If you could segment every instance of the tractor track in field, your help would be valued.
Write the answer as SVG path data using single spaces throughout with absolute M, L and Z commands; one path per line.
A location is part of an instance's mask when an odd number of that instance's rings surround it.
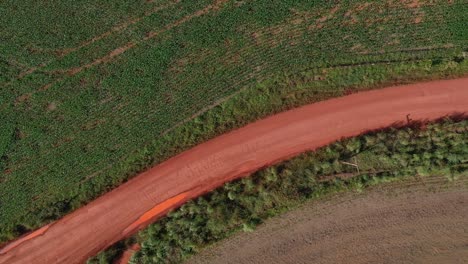
M 167 31 L 168 31 L 197 17 L 208 14 L 210 11 L 219 9 L 221 5 L 227 2 L 229 0 L 215 0 L 213 3 L 203 8 L 174 22 L 167 25 L 162 29 L 148 33 L 141 41 L 137 42 L 129 42 L 122 46 L 115 49 L 106 55 L 100 58 L 96 59 L 92 62 L 73 68 L 65 70 L 58 71 L 58 73 L 66 73 L 71 76 L 75 75 L 83 70 L 97 65 L 103 63 L 105 63 L 111 60 L 115 57 L 120 55 L 130 49 L 134 47 L 138 44 L 149 40 L 154 38 Z
M 126 44 L 116 48 L 111 51 L 104 56 L 97 58 L 90 62 L 76 67 L 66 69 L 62 69 L 46 72 L 49 74 L 57 74 L 59 77 L 33 91 L 17 97 L 17 101 L 22 98 L 28 98 L 37 93 L 42 92 L 47 90 L 55 84 L 61 81 L 67 77 L 73 76 L 85 70 L 101 64 L 110 62 L 117 57 L 140 44 L 152 39 L 189 21 L 195 18 L 208 14 L 209 12 L 219 10 L 223 4 L 227 3 L 229 0 L 214 0 L 213 3 L 197 11 L 178 20 L 166 25 L 160 30 L 150 32 L 141 40 L 133 42 L 127 42 Z M 121 30 L 139 21 L 144 17 L 127 22 L 129 24 L 125 26 L 123 25 L 117 26 L 112 30 L 94 38 L 86 42 L 75 48 L 70 48 L 69 53 L 77 50 L 110 35 L 115 31 Z M 36 67 L 28 70 L 28 71 L 17 77 L 17 79 L 21 79 L 35 72 L 40 68 Z M 161 10 L 165 6 L 156 10 Z M 177 0 L 174 4 L 178 3 Z M 151 15 L 152 13 L 147 14 Z
M 0 250 L 0 263 L 79 263 L 119 240 L 132 234 L 164 215 L 170 210 L 227 182 L 248 175 L 254 171 L 266 167 L 304 152 L 322 147 L 342 138 L 353 137 L 369 131 L 394 125 L 409 120 L 430 121 L 454 114 L 466 114 L 468 110 L 468 77 L 454 80 L 437 81 L 393 87 L 354 94 L 301 107 L 266 118 L 208 141 L 178 155 L 140 174 L 119 187 L 50 225 L 10 243 Z
M 73 52 L 77 51 L 98 41 L 107 37 L 111 36 L 112 34 L 120 32 L 126 29 L 130 26 L 135 24 L 139 22 L 145 18 L 165 9 L 169 8 L 179 3 L 182 0 L 173 0 L 173 1 L 163 5 L 157 6 L 146 12 L 142 16 L 130 18 L 129 19 L 119 23 L 108 30 L 85 41 L 84 41 L 76 46 L 72 47 L 59 49 L 52 52 L 59 55 L 59 58 L 63 57 Z M 36 67 L 33 67 L 19 74 L 15 79 L 19 80 L 45 67 L 50 63 L 57 59 L 54 59 L 41 65 Z

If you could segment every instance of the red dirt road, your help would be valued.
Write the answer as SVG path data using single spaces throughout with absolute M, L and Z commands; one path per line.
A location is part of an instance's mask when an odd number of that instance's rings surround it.
M 302 107 L 267 118 L 204 143 L 144 172 L 121 186 L 52 224 L 38 235 L 34 234 L 16 244 L 11 243 L 0 250 L 0 263 L 48 263 L 81 263 L 100 250 L 129 235 L 186 201 L 209 191 L 228 181 L 244 176 L 258 169 L 291 157 L 305 151 L 318 148 L 345 137 L 356 136 L 366 131 L 385 127 L 397 122 L 406 122 L 408 114 L 412 120 L 435 119 L 454 113 L 468 113 L 468 78 L 454 80 L 440 81 L 388 88 L 355 94 Z

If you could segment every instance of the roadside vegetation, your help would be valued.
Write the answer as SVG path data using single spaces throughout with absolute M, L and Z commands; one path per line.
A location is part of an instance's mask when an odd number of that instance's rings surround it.
M 78 8 L 72 1 L 5 1 L 0 3 L 0 9 L 5 16 L 0 17 L 0 122 L 0 244 L 58 218 L 122 183 L 139 172 L 205 140 L 265 116 L 297 106 L 358 91 L 393 84 L 466 75 L 468 71 L 468 31 L 466 27 L 468 6 L 461 1 L 437 1 L 415 4 L 411 1 L 405 4 L 400 1 L 286 1 L 282 0 L 234 1 L 143 1 L 130 5 L 105 3 L 101 1 L 81 1 Z
M 121 242 L 88 262 L 91 263 L 109 263 L 120 255 L 127 245 L 139 243 L 142 247 L 134 256 L 131 263 L 178 263 L 207 246 L 240 231 L 251 231 L 265 220 L 295 207 L 307 200 L 321 198 L 328 194 L 350 190 L 360 192 L 370 186 L 384 182 L 407 179 L 412 176 L 422 181 L 424 177 L 433 175 L 446 176 L 447 183 L 468 175 L 468 121 L 464 115 L 434 123 L 427 124 L 415 123 L 401 127 L 397 125 L 392 128 L 368 133 L 359 137 L 343 140 L 313 152 L 306 153 L 277 165 L 261 170 L 246 178 L 229 183 L 202 197 L 192 200 L 131 238 Z

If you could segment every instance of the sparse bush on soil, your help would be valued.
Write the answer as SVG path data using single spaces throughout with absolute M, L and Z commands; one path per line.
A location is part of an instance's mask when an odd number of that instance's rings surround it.
M 373 1 L 366 4 L 362 1 L 258 0 L 134 1 L 130 4 L 117 1 L 39 1 L 0 1 L 0 184 L 0 243 L 57 219 L 120 184 L 140 171 L 209 138 L 267 115 L 300 105 L 383 85 L 465 75 L 468 71 L 468 61 L 464 56 L 468 47 L 468 32 L 466 27 L 468 7 L 463 1 L 431 1 L 412 6 L 389 0 Z M 229 100 L 200 116 L 199 114 L 228 98 Z
M 360 191 L 368 186 L 388 181 L 399 180 L 409 177 L 421 177 L 435 175 L 445 175 L 449 181 L 461 176 L 467 176 L 468 164 L 468 119 L 455 121 L 451 120 L 425 125 L 417 124 L 399 129 L 391 128 L 338 142 L 314 152 L 306 153 L 290 160 L 255 173 L 249 177 L 228 183 L 209 194 L 189 202 L 133 237 L 131 243 L 138 241 L 142 247 L 134 256 L 131 263 L 177 263 L 198 251 L 202 248 L 241 230 L 249 231 L 266 219 L 294 207 L 308 199 L 322 197 L 327 194 L 348 190 Z M 89 263 L 106 263 L 122 252 L 114 249 L 104 252 L 93 259 Z M 358 164 L 359 172 L 356 167 L 348 164 Z

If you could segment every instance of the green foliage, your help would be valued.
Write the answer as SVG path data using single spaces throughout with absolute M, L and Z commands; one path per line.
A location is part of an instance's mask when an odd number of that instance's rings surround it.
M 4 133 L 2 124 L 0 138 L 3 149 L 0 176 L 0 241 L 5 241 L 62 216 L 119 184 L 146 168 L 209 138 L 267 115 L 297 106 L 357 91 L 390 84 L 463 75 L 468 72 L 468 61 L 463 57 L 468 47 L 466 6 L 461 0 L 450 4 L 441 0 L 416 8 L 403 5 L 398 1 L 323 1 L 297 0 L 217 1 L 218 6 L 211 0 L 105 1 L 33 0 L 15 1 L 0 1 L 0 73 L 0 121 L 7 120 L 23 136 L 12 144 L 8 143 L 8 131 Z M 338 165 L 331 164 L 310 171 L 332 172 Z M 203 113 L 197 120 L 186 121 Z
M 240 230 L 247 232 L 254 230 L 256 226 L 266 219 L 298 205 L 306 199 L 322 197 L 327 194 L 341 191 L 352 190 L 359 192 L 372 185 L 402 179 L 413 176 L 444 175 L 451 181 L 459 175 L 466 175 L 468 171 L 466 165 L 468 154 L 467 144 L 468 140 L 468 120 L 457 122 L 446 120 L 444 122 L 431 124 L 422 129 L 406 127 L 398 130 L 393 128 L 338 142 L 315 152 L 306 153 L 290 160 L 255 173 L 249 177 L 228 183 L 209 194 L 189 202 L 139 233 L 136 238 L 143 248 L 133 256 L 132 263 L 177 263 L 203 248 Z M 353 167 L 341 162 L 356 163 L 360 168 L 359 172 Z M 343 177 L 344 173 L 351 176 Z

